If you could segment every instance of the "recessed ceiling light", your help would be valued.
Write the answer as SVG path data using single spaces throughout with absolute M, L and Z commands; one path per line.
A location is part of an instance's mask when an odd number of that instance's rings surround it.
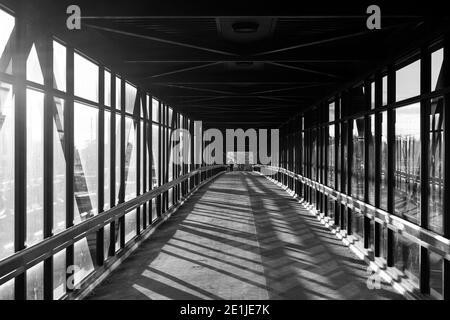
M 233 27 L 234 32 L 239 33 L 253 33 L 257 31 L 259 26 L 260 25 L 256 22 L 247 21 L 243 21 L 241 22 L 236 22 L 232 24 L 232 29 Z

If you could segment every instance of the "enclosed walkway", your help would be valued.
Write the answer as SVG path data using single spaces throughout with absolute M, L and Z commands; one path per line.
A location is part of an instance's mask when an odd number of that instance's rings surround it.
M 247 172 L 232 172 L 224 174 L 198 191 L 136 251 L 99 286 L 92 292 L 88 299 L 403 299 L 389 285 L 383 284 L 381 289 L 369 290 L 366 284 L 369 276 L 366 264 L 360 260 L 299 203 L 281 188 L 257 173 Z

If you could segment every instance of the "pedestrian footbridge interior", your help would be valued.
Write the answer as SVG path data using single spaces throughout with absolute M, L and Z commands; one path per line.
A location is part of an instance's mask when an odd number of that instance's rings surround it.
M 317 300 L 402 300 L 406 299 L 449 300 L 450 294 L 450 111 L 450 17 L 434 14 L 427 8 L 384 5 L 367 12 L 370 3 L 355 5 L 312 3 L 297 7 L 277 3 L 248 6 L 232 2 L 216 8 L 205 2 L 74 0 L 0 0 L 0 300 Z

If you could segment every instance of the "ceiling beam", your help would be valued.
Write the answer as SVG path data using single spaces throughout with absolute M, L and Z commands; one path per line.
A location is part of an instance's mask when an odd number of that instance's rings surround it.
M 370 35 L 378 32 L 379 31 L 384 31 L 393 28 L 393 26 L 387 27 L 380 30 L 373 30 L 367 31 L 367 30 L 355 33 L 338 36 L 333 37 L 325 39 L 299 44 L 273 50 L 266 51 L 254 54 L 254 56 L 268 55 L 269 54 L 278 53 L 302 48 L 307 47 L 338 41 L 357 37 Z
M 117 15 L 93 16 L 82 16 L 81 20 L 139 20 L 162 19 L 212 19 L 221 18 L 225 19 L 236 18 L 261 18 L 284 19 L 312 20 L 323 19 L 335 19 L 339 20 L 348 19 L 367 19 L 368 15 L 347 15 L 343 14 L 341 15 L 244 15 L 246 16 L 238 15 L 164 15 L 148 15 L 144 16 L 134 15 L 123 16 Z M 420 18 L 423 16 L 415 15 L 406 15 L 383 14 L 383 18 L 403 19 L 408 18 Z
M 337 75 L 319 71 L 306 68 L 298 67 L 280 63 L 272 62 L 267 62 L 268 64 L 276 66 L 283 68 L 299 71 L 304 72 L 317 74 L 335 78 L 342 78 L 342 77 Z
M 224 60 L 214 59 L 216 60 L 208 59 L 204 59 L 182 60 L 174 59 L 170 60 L 166 59 L 157 60 L 126 60 L 122 62 L 129 64 L 147 64 L 180 63 L 209 63 L 220 62 L 225 63 L 246 62 L 250 61 L 255 62 L 264 62 L 299 63 L 348 63 L 359 62 L 363 59 L 320 59 L 314 58 L 316 59 L 273 59 L 269 60 L 265 59 L 244 59 Z M 366 59 L 363 61 L 367 61 Z
M 198 50 L 224 55 L 231 56 L 237 56 L 237 54 L 219 50 L 209 48 L 195 45 L 187 43 L 165 39 L 157 37 L 146 35 L 125 31 L 96 25 L 89 24 L 85 24 L 82 25 L 90 28 L 99 30 L 113 33 L 136 38 L 164 43 Z
M 191 104 L 187 105 L 180 103 L 176 105 L 179 108 L 188 108 L 186 109 L 193 108 L 206 108 L 219 106 L 222 107 L 241 107 L 246 106 L 244 107 L 261 106 L 280 107 L 293 108 L 297 108 L 300 106 L 297 104 L 272 104 L 268 105 L 252 104 L 245 103 L 231 104 L 227 104 L 207 105 Z
M 193 84 L 198 85 L 247 85 L 245 86 L 252 85 L 297 85 L 316 84 L 320 85 L 324 83 L 318 81 L 311 82 L 307 81 L 298 82 L 280 81 L 282 82 L 266 81 L 229 81 L 223 80 L 225 81 L 213 81 L 209 82 L 201 81 L 194 81 L 172 82 L 171 81 L 165 82 L 153 82 L 150 84 L 155 85 L 167 86 L 170 85 L 189 85 Z
M 166 84 L 165 86 L 174 88 L 190 90 L 196 91 L 200 91 L 216 93 L 233 95 L 235 93 L 231 92 L 223 91 L 210 89 L 200 88 L 195 87 L 185 86 L 170 84 Z
M 189 71 L 205 68 L 215 65 L 221 64 L 223 62 L 212 62 L 214 63 L 209 63 L 198 66 L 186 68 L 179 69 L 172 71 L 167 72 L 142 78 L 141 80 L 143 80 L 151 78 L 155 78 L 173 74 L 186 72 Z
M 260 94 L 277 92 L 294 90 L 299 89 L 309 88 L 313 87 L 322 86 L 331 85 L 335 84 L 332 82 L 328 82 L 330 83 L 323 83 L 308 85 L 300 86 L 296 86 L 285 88 L 275 89 L 261 91 L 251 93 L 253 94 Z

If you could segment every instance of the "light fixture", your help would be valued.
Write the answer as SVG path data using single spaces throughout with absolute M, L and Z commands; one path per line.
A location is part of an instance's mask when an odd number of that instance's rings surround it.
M 236 22 L 232 24 L 232 29 L 233 27 L 234 32 L 239 33 L 254 33 L 258 30 L 259 24 L 260 23 L 249 21 L 243 21 L 239 22 Z

